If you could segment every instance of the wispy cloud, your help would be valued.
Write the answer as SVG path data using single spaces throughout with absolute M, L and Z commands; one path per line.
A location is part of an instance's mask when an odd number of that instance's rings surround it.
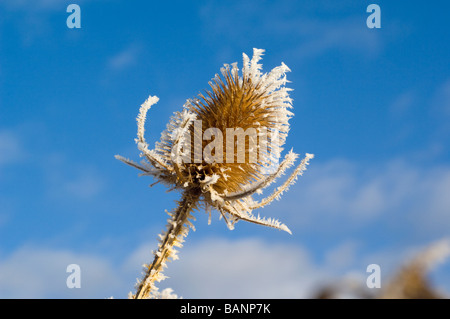
M 336 247 L 325 254 L 325 265 L 332 265 L 335 270 L 343 269 L 347 269 L 350 267 L 354 267 L 355 264 L 357 264 L 358 253 L 361 248 L 361 244 L 354 240 L 346 241 L 340 244 Z
M 159 286 L 169 285 L 179 295 L 188 298 L 306 298 L 314 294 L 317 285 L 335 281 L 335 273 L 329 268 L 314 263 L 305 249 L 297 245 L 277 243 L 269 243 L 260 239 L 229 240 L 220 238 L 210 238 L 200 243 L 196 243 L 184 249 L 181 260 L 171 263 L 167 274 L 174 280 L 168 279 Z M 124 298 L 133 288 L 133 274 L 139 275 L 139 265 L 148 261 L 152 245 L 144 244 L 125 258 L 123 263 L 116 263 L 103 256 L 85 253 L 77 253 L 67 250 L 28 246 L 22 247 L 0 260 L 0 298 L 105 298 L 109 297 Z M 69 264 L 78 264 L 81 270 L 81 289 L 69 289 L 66 285 L 67 276 L 66 269 Z
M 198 242 L 183 249 L 180 259 L 170 264 L 166 273 L 170 278 L 160 284 L 161 288 L 166 285 L 174 289 L 177 294 L 187 298 L 305 298 L 309 296 L 317 283 L 330 279 L 330 274 L 322 267 L 313 263 L 307 251 L 302 247 L 290 244 L 271 243 L 255 238 L 251 239 L 229 240 L 221 238 L 210 238 L 201 242 Z M 129 258 L 129 267 L 148 262 L 151 245 L 143 245 Z
M 116 271 L 110 262 L 98 256 L 80 253 L 76 253 L 66 250 L 61 250 L 27 246 L 20 248 L 8 256 L 0 259 L 0 298 L 106 298 L 111 297 L 110 293 L 116 288 L 123 285 L 121 276 L 117 276 Z M 66 272 L 68 264 L 78 264 L 81 269 L 81 289 L 69 289 L 66 284 L 66 279 L 70 274 Z
M 294 50 L 298 57 L 303 59 L 316 57 L 328 51 L 340 51 L 358 53 L 368 56 L 372 56 L 378 54 L 382 47 L 382 41 L 378 33 L 370 32 L 361 22 L 361 17 L 349 17 L 336 21 L 322 20 L 311 20 L 305 19 L 298 22 L 296 27 L 289 32 L 298 35 L 298 44 Z
M 18 136 L 10 131 L 4 130 L 0 132 L 0 166 L 12 163 L 17 160 L 21 158 L 24 154 L 24 150 L 21 145 L 21 143 Z
M 379 33 L 368 29 L 365 22 L 366 13 L 363 7 L 358 6 L 356 10 L 348 10 L 348 4 L 339 3 L 339 7 L 326 1 L 320 1 L 323 5 L 296 4 L 295 14 L 290 3 L 282 3 L 255 1 L 247 1 L 222 4 L 217 3 L 205 5 L 200 11 L 200 15 L 204 21 L 208 30 L 208 35 L 215 33 L 219 36 L 232 39 L 234 43 L 241 40 L 242 45 L 247 45 L 249 38 L 258 39 L 262 36 L 289 43 L 288 49 L 283 49 L 283 57 L 294 56 L 300 60 L 314 58 L 329 51 L 342 51 L 371 56 L 377 55 L 383 49 L 383 40 Z M 318 12 L 322 12 L 324 18 L 317 18 Z M 229 27 L 229 20 L 233 20 L 233 28 Z M 220 16 L 213 13 L 217 11 L 221 11 Z M 331 12 L 335 13 L 331 19 L 329 16 Z
M 0 8 L 7 13 L 6 18 L 0 21 L 0 26 L 4 26 L 1 24 L 7 22 L 10 15 L 16 17 L 10 20 L 12 25 L 18 32 L 23 46 L 27 47 L 34 44 L 39 43 L 37 40 L 48 40 L 53 33 L 48 17 L 54 14 L 59 9 L 63 14 L 65 11 L 64 2 L 53 0 L 40 0 L 36 1 L 24 0 L 19 0 L 17 1 L 11 0 L 0 1 Z
M 57 9 L 63 7 L 65 3 L 61 1 L 57 0 L 35 0 L 37 1 L 29 0 L 4 0 L 2 2 L 3 6 L 10 10 L 17 10 L 30 12 L 34 12 L 39 11 L 39 12 L 46 11 L 52 11 Z
M 79 163 L 68 160 L 63 154 L 55 153 L 46 155 L 43 159 L 42 167 L 45 178 L 46 186 L 46 191 L 45 193 L 48 198 L 69 198 L 79 200 L 89 200 L 99 195 L 105 189 L 105 183 L 104 179 L 93 166 L 85 163 Z M 70 166 L 70 170 L 66 169 Z
M 54 20 L 50 18 L 56 15 L 60 16 L 57 27 L 59 31 L 63 28 L 67 29 L 65 22 L 65 18 L 61 19 L 61 17 L 68 17 L 70 13 L 66 12 L 68 5 L 72 3 L 68 1 L 52 0 L 2 0 L 0 3 L 0 9 L 7 13 L 5 19 L 0 20 L 0 26 L 6 22 L 10 26 L 17 30 L 23 46 L 28 47 L 33 45 L 37 45 L 55 40 L 55 26 L 51 26 Z M 89 1 L 83 0 L 77 0 L 76 2 L 81 8 L 83 13 L 84 7 Z
M 406 91 L 397 96 L 392 103 L 389 108 L 389 111 L 393 117 L 398 117 L 405 115 L 407 112 L 411 111 L 411 108 L 414 104 L 417 98 L 416 94 L 412 91 Z
M 326 278 L 325 271 L 312 262 L 306 250 L 301 247 L 283 244 L 272 244 L 256 239 L 248 239 L 236 241 L 230 241 L 218 239 L 207 241 L 183 252 L 184 259 L 183 263 L 174 264 L 168 275 L 178 278 L 174 282 L 174 289 L 189 296 L 199 297 L 208 295 L 211 287 L 215 287 L 215 298 L 298 298 L 307 297 L 316 283 Z
M 437 88 L 432 99 L 432 102 L 434 107 L 438 112 L 438 113 L 443 115 L 447 117 L 450 117 L 450 79 L 448 79 Z
M 135 44 L 131 44 L 131 45 L 113 55 L 107 62 L 107 66 L 109 70 L 115 71 L 119 71 L 127 68 L 132 66 L 136 64 L 140 54 L 141 50 L 140 46 Z
M 69 180 L 63 185 L 67 193 L 77 198 L 84 199 L 88 199 L 93 197 L 100 193 L 104 185 L 102 179 L 96 174 L 84 173 L 81 175 L 76 177 L 75 179 Z
M 272 205 L 266 208 L 268 214 L 274 214 L 278 211 L 283 211 L 283 216 L 278 214 L 277 217 L 286 222 L 294 232 L 303 230 L 313 225 L 315 232 L 330 232 L 338 222 L 340 231 L 353 230 L 376 223 L 389 223 L 390 231 L 397 232 L 406 226 L 405 219 L 415 232 L 410 234 L 412 240 L 416 235 L 432 237 L 443 235 L 450 226 L 450 216 L 447 211 L 450 206 L 449 198 L 446 194 L 450 193 L 450 167 L 445 165 L 430 167 L 414 164 L 407 159 L 394 159 L 383 163 L 375 163 L 371 166 L 363 166 L 354 162 L 342 160 L 334 160 L 324 164 L 316 163 L 310 167 L 304 177 L 286 193 L 283 201 Z M 385 236 L 396 235 L 392 233 Z
M 377 263 L 383 268 L 383 285 L 412 257 L 425 247 L 412 245 L 401 249 L 389 247 L 376 252 L 367 250 L 357 241 L 348 241 L 337 243 L 319 261 L 313 258 L 310 250 L 305 246 L 293 243 L 271 242 L 258 238 L 237 239 L 233 240 L 222 238 L 209 238 L 185 247 L 180 255 L 180 259 L 171 263 L 166 273 L 170 278 L 160 283 L 160 288 L 169 287 L 173 288 L 177 294 L 187 298 L 314 298 L 321 288 L 331 286 L 337 288 L 346 297 L 356 297 L 356 292 L 368 295 L 375 293 L 366 286 L 368 264 Z M 128 259 L 123 269 L 127 269 L 134 265 L 148 262 L 151 245 L 145 244 L 137 249 Z M 441 285 L 444 291 L 450 288 Z
M 313 259 L 307 247 L 293 243 L 271 242 L 258 238 L 237 239 L 233 240 L 216 237 L 192 243 L 183 248 L 180 259 L 171 263 L 166 273 L 170 277 L 159 284 L 160 288 L 171 287 L 182 298 L 312 298 L 322 287 L 333 286 L 346 293 L 345 297 L 353 297 L 352 292 L 353 287 L 361 289 L 367 293 L 371 292 L 364 286 L 367 275 L 366 268 L 368 264 L 376 263 L 382 266 L 383 286 L 401 266 L 424 246 L 408 246 L 400 250 L 389 247 L 383 250 L 374 251 L 364 251 L 359 243 L 354 241 L 338 243 L 328 251 L 320 261 Z M 148 262 L 153 244 L 145 243 L 118 262 L 101 254 L 89 253 L 80 253 L 64 249 L 55 249 L 37 246 L 24 246 L 0 259 L 0 298 L 126 298 L 128 292 L 133 290 L 133 281 L 139 274 L 139 265 Z M 69 264 L 78 264 L 81 270 L 81 289 L 69 289 L 66 285 L 66 280 L 69 275 L 65 270 Z M 439 285 L 444 291 L 448 291 L 449 286 Z

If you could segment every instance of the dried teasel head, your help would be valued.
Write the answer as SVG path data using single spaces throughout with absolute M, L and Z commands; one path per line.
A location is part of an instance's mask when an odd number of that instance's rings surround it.
M 266 74 L 261 72 L 262 66 L 259 62 L 264 50 L 254 48 L 252 60 L 243 53 L 243 66 L 240 75 L 237 63 L 226 65 L 221 69 L 221 76 L 217 75 L 210 81 L 211 91 L 207 90 L 194 99 L 187 100 L 181 112 L 175 112 L 153 150 L 149 150 L 144 136 L 146 115 L 151 106 L 160 100 L 155 96 L 150 96 L 141 106 L 137 120 L 138 125 L 137 142 L 142 157 L 146 159 L 141 165 L 117 155 L 116 158 L 131 166 L 143 171 L 142 175 L 150 175 L 172 188 L 182 190 L 191 201 L 205 204 L 208 212 L 212 207 L 218 210 L 231 230 L 236 221 L 243 220 L 284 230 L 290 232 L 287 226 L 271 218 L 267 219 L 252 215 L 252 211 L 265 206 L 281 196 L 305 169 L 313 155 L 306 153 L 305 157 L 283 184 L 274 190 L 272 194 L 257 202 L 251 196 L 256 193 L 261 194 L 263 189 L 271 184 L 293 165 L 298 156 L 290 150 L 279 164 L 280 157 L 289 129 L 289 120 L 293 114 L 290 110 L 292 101 L 288 94 L 291 89 L 284 87 L 287 82 L 286 73 L 291 70 L 283 63 Z
M 195 119 L 186 131 L 182 147 L 184 154 L 183 162 L 176 166 L 177 184 L 186 187 L 200 187 L 205 184 L 205 180 L 213 180 L 213 189 L 220 194 L 226 194 L 243 191 L 246 185 L 260 181 L 267 175 L 273 165 L 278 162 L 289 128 L 289 118 L 293 115 L 288 109 L 292 107 L 289 93 L 290 89 L 285 87 L 287 81 L 285 73 L 291 70 L 283 63 L 266 75 L 261 72 L 262 65 L 258 63 L 264 50 L 255 49 L 251 61 L 244 52 L 242 73 L 240 76 L 237 64 L 225 65 L 221 70 L 222 76 L 216 75 L 210 83 L 211 90 L 200 94 L 198 98 L 190 100 L 184 105 L 184 113 L 177 113 L 172 119 L 172 123 L 158 144 L 156 150 L 164 158 L 174 157 L 174 149 L 173 126 L 177 126 L 188 114 L 192 114 Z
M 428 277 L 428 273 L 434 268 L 447 260 L 450 256 L 450 238 L 444 238 L 431 244 L 418 254 L 401 268 L 382 290 L 379 299 L 434 299 L 449 298 L 444 293 L 433 287 Z
M 153 262 L 145 267 L 144 278 L 138 282 L 137 291 L 133 298 L 141 298 L 152 295 L 155 290 L 154 282 L 163 279 L 162 271 L 165 267 L 166 260 L 176 258 L 175 246 L 181 245 L 191 223 L 191 212 L 203 204 L 211 218 L 211 208 L 218 210 L 229 228 L 233 230 L 235 222 L 242 220 L 282 230 L 291 233 L 288 227 L 277 220 L 253 215 L 251 211 L 265 206 L 279 198 L 305 169 L 313 155 L 308 153 L 286 181 L 265 198 L 255 202 L 252 196 L 255 192 L 259 194 L 293 165 L 298 155 L 290 151 L 285 157 L 282 162 L 278 163 L 289 128 L 289 118 L 293 115 L 288 109 L 292 107 L 285 74 L 289 69 L 284 63 L 270 72 L 262 74 L 259 62 L 264 50 L 254 48 L 252 60 L 243 53 L 243 67 L 240 77 L 237 64 L 226 65 L 221 69 L 222 77 L 218 75 L 210 82 L 211 90 L 199 95 L 198 98 L 187 101 L 182 112 L 176 112 L 168 124 L 154 150 L 150 150 L 144 136 L 146 116 L 151 106 L 160 100 L 155 96 L 150 96 L 141 106 L 137 120 L 138 129 L 136 142 L 144 160 L 139 164 L 116 154 L 116 158 L 142 171 L 142 175 L 149 175 L 175 189 L 182 190 L 182 199 L 175 210 L 169 213 L 170 217 L 167 229 L 160 237 L 160 241 Z

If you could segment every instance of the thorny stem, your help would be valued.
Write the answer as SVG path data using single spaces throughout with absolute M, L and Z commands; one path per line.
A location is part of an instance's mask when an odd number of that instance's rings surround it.
M 200 195 L 199 193 L 186 191 L 183 195 L 176 210 L 172 212 L 172 217 L 169 221 L 167 231 L 162 239 L 152 264 L 146 266 L 144 278 L 142 279 L 137 287 L 137 293 L 131 298 L 136 299 L 144 299 L 149 297 L 149 295 L 154 288 L 154 282 L 159 281 L 158 277 L 165 266 L 165 262 L 169 257 L 173 257 L 173 248 L 174 244 L 183 242 L 183 237 L 186 236 L 188 229 L 186 225 L 190 216 L 190 213 L 195 207 Z

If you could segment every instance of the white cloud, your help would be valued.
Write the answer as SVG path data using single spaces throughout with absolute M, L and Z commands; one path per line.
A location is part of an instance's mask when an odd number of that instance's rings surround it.
M 26 155 L 26 152 L 23 147 L 20 139 L 16 133 L 8 130 L 2 130 L 0 133 L 0 188 L 11 189 L 7 186 L 11 184 L 11 180 L 7 180 L 13 174 L 7 174 L 11 168 L 7 166 L 21 163 Z M 10 219 L 13 214 L 14 209 L 13 200 L 6 195 L 10 192 L 0 192 L 0 228 L 4 227 Z
M 13 19 L 8 21 L 8 14 L 6 19 L 0 20 L 0 26 L 4 27 L 1 22 L 10 23 L 17 30 L 23 45 L 27 47 L 33 45 L 38 44 L 42 45 L 43 42 L 55 40 L 55 31 L 51 24 L 53 19 L 49 19 L 56 14 L 59 21 L 60 19 L 58 28 L 65 28 L 69 30 L 66 26 L 65 19 L 71 14 L 66 12 L 68 6 L 71 2 L 56 0 L 2 0 L 0 3 L 0 9 L 14 14 Z M 79 5 L 83 16 L 84 6 L 90 1 L 82 0 L 77 0 L 75 3 Z M 75 33 L 71 32 L 72 36 Z
M 398 96 L 395 99 L 390 106 L 389 110 L 392 115 L 396 117 L 404 116 L 408 111 L 411 111 L 411 108 L 417 98 L 416 94 L 412 91 L 408 91 L 403 93 L 402 93 Z
M 83 173 L 71 180 L 64 182 L 63 187 L 67 193 L 81 199 L 88 199 L 95 196 L 100 193 L 103 188 L 104 184 L 102 179 L 96 174 L 92 173 Z
M 71 2 L 64 1 L 58 0 L 1 0 L 0 5 L 3 5 L 6 9 L 14 11 L 21 11 L 25 12 L 29 14 L 37 15 L 41 15 L 52 12 L 61 11 L 62 13 L 66 13 L 66 8 Z M 76 3 L 81 6 L 89 1 L 83 0 L 77 0 Z
M 12 163 L 19 159 L 23 156 L 24 152 L 18 137 L 10 131 L 0 131 L 0 166 Z
M 79 163 L 73 160 L 73 158 L 69 159 L 64 154 L 56 153 L 45 154 L 41 158 L 41 168 L 45 177 L 46 186 L 45 193 L 48 198 L 74 198 L 78 200 L 89 200 L 100 194 L 104 189 L 106 185 L 105 178 L 99 172 L 98 168 L 85 163 Z
M 337 269 L 345 269 L 354 266 L 356 262 L 357 258 L 358 249 L 361 245 L 355 241 L 347 241 L 339 245 L 328 252 L 325 256 L 325 265 L 332 265 Z
M 0 198 L 0 205 L 2 208 L 2 212 L 0 214 L 0 229 L 5 225 L 6 225 L 10 216 L 9 215 L 11 214 L 8 214 L 8 208 L 5 209 L 4 204 L 2 198 Z
M 437 110 L 440 116 L 441 115 L 450 116 L 450 79 L 446 81 L 437 88 L 435 94 L 434 94 L 432 103 Z
M 158 284 L 161 289 L 166 283 L 172 286 L 177 294 L 187 298 L 290 298 L 307 297 L 314 285 L 325 278 L 326 274 L 312 264 L 305 249 L 292 245 L 267 243 L 259 239 L 248 239 L 231 241 L 214 237 L 188 247 L 182 253 L 182 259 L 169 264 L 169 269 L 165 273 L 173 278 Z M 131 273 L 138 274 L 142 264 L 150 258 L 150 245 L 143 245 L 134 252 L 121 264 L 115 264 L 106 258 L 88 254 L 75 253 L 67 250 L 54 250 L 36 247 L 22 247 L 6 258 L 0 259 L 0 298 L 106 298 L 112 296 L 116 298 L 124 298 L 133 287 L 133 283 L 128 280 Z M 78 264 L 81 269 L 81 289 L 68 289 L 65 281 L 69 275 L 66 271 L 68 264 Z
M 374 291 L 366 287 L 367 271 L 367 266 L 374 263 L 380 265 L 382 270 L 382 285 L 387 284 L 399 270 L 427 245 L 396 247 L 386 247 L 379 251 L 368 250 L 355 240 L 338 243 L 328 251 L 317 261 L 311 257 L 311 252 L 305 247 L 294 243 L 272 242 L 258 238 L 250 238 L 233 240 L 221 238 L 207 238 L 200 242 L 186 245 L 179 254 L 180 259 L 169 263 L 165 274 L 170 277 L 157 285 L 161 289 L 168 287 L 174 289 L 175 293 L 184 298 L 312 298 L 325 287 L 332 287 L 336 292 L 338 297 L 352 298 L 373 295 Z M 124 268 L 129 272 L 144 263 L 148 263 L 151 258 L 150 252 L 153 247 L 146 243 L 130 255 Z M 440 284 L 438 277 L 432 285 L 439 285 L 442 291 L 447 291 L 450 287 Z
M 415 164 L 405 159 L 394 159 L 386 162 L 376 163 L 370 166 L 365 166 L 345 160 L 335 160 L 324 163 L 312 162 L 308 170 L 290 190 L 283 197 L 279 203 L 274 203 L 261 211 L 262 216 L 275 216 L 288 225 L 294 232 L 303 231 L 313 225 L 316 232 L 329 232 L 336 227 L 340 227 L 340 231 L 356 230 L 375 222 L 389 224 L 389 230 L 394 232 L 408 225 L 414 232 L 409 236 L 423 235 L 431 237 L 441 235 L 450 228 L 450 216 L 448 212 L 450 187 L 450 167 L 445 165 L 430 167 Z
M 360 14 L 350 13 L 344 13 L 348 8 L 348 4 L 331 4 L 327 1 L 321 1 L 317 6 L 304 3 L 265 3 L 248 1 L 244 2 L 227 3 L 222 5 L 218 3 L 209 3 L 201 8 L 200 15 L 205 23 L 208 34 L 215 33 L 219 36 L 232 38 L 234 42 L 241 40 L 243 45 L 247 45 L 248 41 L 243 35 L 253 35 L 257 37 L 261 34 L 278 40 L 283 38 L 290 43 L 290 49 L 283 49 L 283 56 L 294 56 L 299 60 L 314 58 L 326 52 L 335 50 L 372 56 L 378 54 L 384 45 L 380 34 L 367 28 L 365 20 L 365 8 L 361 7 Z M 322 13 L 329 18 L 310 18 Z M 229 19 L 233 20 L 233 28 L 229 28 Z M 330 11 L 334 13 L 331 19 L 329 17 Z M 296 10 L 292 10 L 292 6 L 296 6 Z M 214 13 L 220 11 L 220 16 Z
M 165 274 L 170 277 L 156 285 L 161 289 L 168 287 L 173 288 L 175 293 L 184 298 L 312 298 L 322 288 L 327 286 L 334 287 L 344 297 L 355 297 L 355 288 L 365 294 L 372 292 L 365 288 L 365 282 L 368 275 L 366 268 L 368 264 L 377 263 L 382 267 L 382 285 L 388 282 L 401 266 L 424 247 L 412 246 L 399 249 L 390 247 L 377 251 L 364 251 L 358 242 L 350 241 L 339 243 L 324 254 L 324 258 L 319 262 L 314 260 L 307 248 L 294 243 L 272 242 L 258 238 L 237 239 L 233 240 L 221 238 L 204 238 L 201 242 L 187 243 L 180 253 L 180 259 L 169 263 Z M 25 246 L 0 259 L 0 298 L 126 298 L 128 292 L 133 290 L 133 278 L 140 274 L 141 264 L 150 262 L 153 243 L 140 246 L 121 262 L 115 262 L 110 258 L 90 253 L 78 253 L 62 249 L 51 249 L 34 246 Z M 66 271 L 68 264 L 78 264 L 81 270 L 81 288 L 69 289 L 66 285 L 67 277 L 71 274 Z M 441 284 L 438 277 L 433 279 L 441 288 L 448 291 L 449 287 Z
M 165 274 L 170 277 L 160 284 L 160 288 L 167 286 L 173 288 L 176 293 L 184 298 L 305 298 L 309 295 L 317 283 L 326 279 L 327 275 L 325 271 L 312 263 L 306 250 L 296 245 L 277 243 L 269 243 L 259 239 L 251 239 L 229 240 L 218 238 L 208 238 L 199 243 L 188 245 L 180 251 L 180 259 L 170 263 L 168 269 Z M 148 245 L 140 247 L 130 259 L 129 265 L 139 265 L 149 261 L 151 247 Z
M 295 35 L 295 31 L 301 40 L 295 51 L 298 57 L 302 59 L 314 57 L 330 50 L 336 50 L 360 53 L 370 56 L 378 53 L 382 46 L 381 40 L 378 34 L 369 31 L 361 25 L 361 19 L 357 18 L 348 18 L 337 21 L 317 21 L 305 19 L 298 23 L 295 29 L 291 30 Z
M 314 264 L 304 248 L 292 244 L 270 243 L 260 239 L 250 239 L 230 240 L 218 238 L 207 238 L 201 242 L 184 248 L 180 254 L 181 259 L 170 263 L 165 273 L 171 277 L 158 284 L 159 289 L 169 285 L 179 295 L 185 298 L 301 298 L 310 297 L 321 284 L 327 283 L 333 278 L 328 269 Z M 22 247 L 5 258 L 0 259 L 0 298 L 105 298 L 109 297 L 124 298 L 133 288 L 132 275 L 139 274 L 142 263 L 149 262 L 151 245 L 144 244 L 133 252 L 122 263 L 114 263 L 106 258 L 89 254 L 76 253 L 65 250 L 55 250 L 36 247 Z M 69 275 L 66 271 L 68 264 L 79 264 L 81 271 L 81 289 L 68 289 L 65 281 Z
M 31 11 L 29 12 L 40 11 L 38 12 L 47 11 L 52 11 L 63 5 L 62 1 L 56 0 L 34 0 L 36 1 L 30 0 L 5 0 L 1 2 L 7 9 L 14 10 Z
M 136 64 L 139 54 L 141 50 L 138 45 L 132 44 L 121 51 L 117 53 L 113 56 L 107 61 L 107 65 L 110 70 L 119 71 Z
M 123 286 L 123 277 L 117 274 L 115 270 L 110 263 L 100 257 L 87 254 L 80 254 L 65 250 L 53 250 L 36 247 L 24 247 L 19 249 L 7 257 L 0 259 L 0 298 L 106 298 L 111 296 L 111 292 L 118 288 Z M 68 264 L 79 264 L 81 271 L 81 288 L 75 288 L 69 289 L 66 284 L 67 277 L 71 274 L 66 272 Z

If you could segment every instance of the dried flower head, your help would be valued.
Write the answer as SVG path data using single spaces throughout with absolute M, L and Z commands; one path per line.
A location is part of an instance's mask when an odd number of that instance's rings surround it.
M 450 238 L 444 238 L 440 240 L 430 244 L 411 259 L 406 262 L 382 287 L 375 292 L 371 289 L 368 289 L 366 281 L 361 281 L 361 277 L 348 277 L 325 286 L 318 290 L 314 298 L 321 299 L 353 298 L 374 299 L 449 299 L 448 295 L 434 286 L 429 279 L 428 274 L 433 268 L 446 261 L 450 256 Z
M 286 88 L 286 72 L 291 70 L 283 63 L 268 73 L 261 73 L 262 66 L 259 62 L 264 50 L 254 48 L 252 60 L 243 53 L 243 66 L 240 77 L 237 63 L 226 65 L 221 69 L 222 78 L 217 74 L 210 83 L 212 89 L 185 103 L 182 111 L 174 114 L 162 135 L 154 150 L 150 150 L 144 136 L 144 126 L 148 109 L 159 100 L 156 96 L 149 97 L 141 106 L 137 120 L 138 129 L 136 142 L 144 160 L 139 164 L 117 155 L 116 158 L 142 171 L 142 175 L 149 175 L 172 188 L 183 191 L 183 196 L 177 209 L 170 214 L 171 218 L 167 232 L 161 236 L 161 242 L 152 265 L 146 266 L 146 276 L 139 284 L 137 295 L 148 295 L 150 291 L 142 292 L 146 281 L 161 280 L 159 270 L 164 267 L 164 261 L 169 257 L 174 257 L 173 246 L 181 243 L 187 232 L 185 225 L 189 223 L 190 212 L 201 203 L 210 214 L 212 208 L 218 210 L 231 230 L 237 221 L 243 220 L 291 232 L 287 226 L 274 219 L 268 219 L 253 215 L 252 210 L 262 207 L 279 198 L 305 169 L 313 155 L 307 154 L 288 179 L 269 196 L 258 201 L 253 198 L 254 193 L 259 194 L 293 165 L 298 156 L 291 151 L 287 153 L 283 161 L 278 164 L 289 129 L 289 119 L 294 114 L 288 110 L 293 107 L 289 95 L 290 88 Z
M 430 282 L 427 273 L 450 257 L 450 238 L 444 238 L 431 244 L 401 268 L 399 272 L 394 276 L 382 291 L 379 297 L 381 299 L 434 299 L 449 298 L 433 287 Z

